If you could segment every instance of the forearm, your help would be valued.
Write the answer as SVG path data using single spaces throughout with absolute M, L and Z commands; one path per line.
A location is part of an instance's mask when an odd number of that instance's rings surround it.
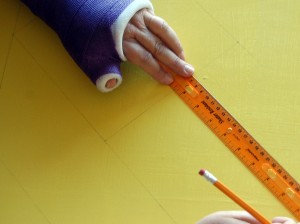
M 32 11 L 49 25 L 52 29 L 56 31 L 66 49 L 75 61 L 89 77 L 95 83 L 97 83 L 97 87 L 103 91 L 106 91 L 104 83 L 109 77 L 114 77 L 118 79 L 120 84 L 122 80 L 120 69 L 120 62 L 125 59 L 122 48 L 122 39 L 125 27 L 132 16 L 138 11 L 143 8 L 153 9 L 149 0 L 104 0 L 100 1 L 94 0 L 22 0 Z

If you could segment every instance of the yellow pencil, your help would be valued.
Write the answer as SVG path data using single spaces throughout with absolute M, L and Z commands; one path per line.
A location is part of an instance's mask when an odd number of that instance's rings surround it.
M 260 222 L 263 224 L 270 224 L 270 221 L 269 221 L 257 211 L 248 204 L 242 199 L 238 196 L 221 182 L 213 175 L 209 172 L 207 170 L 201 169 L 199 173 L 200 175 L 204 177 L 216 187 L 240 206 L 244 209 L 254 217 Z

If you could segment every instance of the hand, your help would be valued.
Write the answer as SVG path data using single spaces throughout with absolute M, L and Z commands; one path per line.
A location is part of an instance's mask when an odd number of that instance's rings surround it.
M 297 224 L 294 220 L 286 217 L 277 217 L 272 220 L 272 224 Z
M 129 61 L 139 66 L 152 76 L 155 79 L 164 84 L 170 84 L 173 80 L 172 76 L 163 69 L 161 65 L 162 64 L 173 70 L 176 74 L 188 77 L 194 74 L 194 68 L 184 61 L 184 52 L 177 36 L 173 29 L 162 19 L 156 16 L 146 9 L 144 9 L 137 12 L 129 22 L 124 32 L 123 39 L 123 50 L 124 54 Z
M 260 224 L 257 220 L 248 213 L 244 211 L 219 211 L 221 212 L 216 212 L 209 215 L 204 218 L 197 223 L 198 224 Z
M 205 217 L 196 224 L 261 224 L 257 220 L 248 213 L 244 211 L 219 211 L 221 212 L 216 212 L 209 215 Z M 272 220 L 272 224 L 300 224 L 300 223 L 296 223 L 293 219 L 285 217 L 276 217 Z

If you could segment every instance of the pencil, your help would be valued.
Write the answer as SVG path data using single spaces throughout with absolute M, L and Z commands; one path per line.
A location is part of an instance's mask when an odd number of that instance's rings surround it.
M 270 224 L 270 222 L 263 216 L 257 211 L 248 204 L 231 190 L 221 182 L 213 175 L 209 172 L 207 170 L 201 169 L 199 173 L 200 175 L 204 177 L 216 187 L 240 206 L 241 207 L 263 224 Z

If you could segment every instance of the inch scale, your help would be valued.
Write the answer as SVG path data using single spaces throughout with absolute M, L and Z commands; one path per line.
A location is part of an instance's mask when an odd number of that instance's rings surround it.
M 173 73 L 174 81 L 170 86 L 177 94 L 194 112 L 215 134 L 232 152 L 272 193 L 276 197 L 280 200 L 295 217 L 300 221 L 300 185 L 247 131 L 194 77 L 184 78 Z

